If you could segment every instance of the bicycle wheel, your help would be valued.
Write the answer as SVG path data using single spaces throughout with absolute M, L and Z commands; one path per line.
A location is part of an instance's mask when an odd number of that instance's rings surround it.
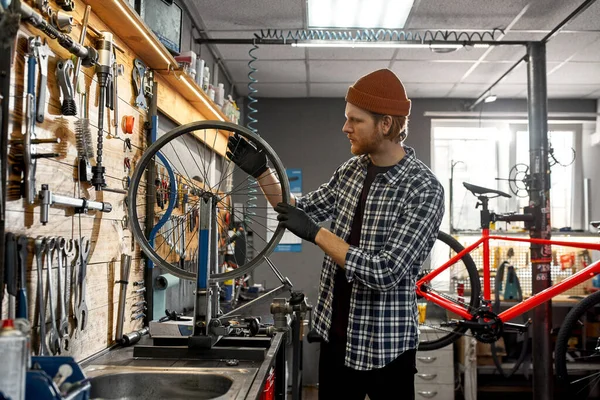
M 459 261 L 426 284 L 426 289 L 458 304 L 469 307 L 473 310 L 479 307 L 480 299 L 480 281 L 475 263 L 469 254 L 465 254 Z M 425 317 L 424 322 L 419 324 L 420 335 L 419 350 L 434 350 L 445 346 L 457 340 L 468 329 L 463 327 L 452 327 L 443 326 L 451 320 L 460 318 L 437 305 L 421 297 L 418 302 L 421 311 L 424 307 Z M 443 232 L 439 232 L 438 236 L 428 260 L 425 264 L 420 276 L 424 276 L 438 268 L 465 248 L 451 236 Z M 463 295 L 458 295 L 462 289 Z
M 232 279 L 248 273 L 262 262 L 274 249 L 284 232 L 284 228 L 266 210 L 271 207 L 263 196 L 256 196 L 261 190 L 256 180 L 252 179 L 232 162 L 211 149 L 218 148 L 224 153 L 229 135 L 237 134 L 265 153 L 272 171 L 281 184 L 283 202 L 290 202 L 289 184 L 283 165 L 271 147 L 260 137 L 247 129 L 232 123 L 215 121 L 199 121 L 175 128 L 157 139 L 142 155 L 132 175 L 128 196 L 128 213 L 131 223 L 132 232 L 141 249 L 153 263 L 180 278 L 191 280 L 196 280 L 198 260 L 206 249 L 200 246 L 198 227 L 209 218 L 201 213 L 202 203 L 211 205 L 212 213 L 213 239 L 219 243 L 218 256 L 210 253 L 211 269 L 210 280 L 221 281 Z M 237 260 L 238 268 L 225 272 L 220 268 L 236 236 L 230 234 L 233 226 L 243 230 L 253 240 L 246 240 L 249 255 L 246 260 Z M 155 220 L 144 222 L 146 202 L 154 204 Z M 146 179 L 156 188 L 147 188 Z M 148 169 L 153 172 L 151 177 L 146 173 Z
M 558 333 L 555 351 L 555 365 L 558 381 L 565 393 L 569 393 L 571 399 L 599 398 L 600 386 L 600 339 L 596 333 L 589 339 L 586 328 L 597 324 L 600 320 L 600 308 L 596 308 L 600 303 L 600 292 L 595 292 L 582 300 L 568 313 Z

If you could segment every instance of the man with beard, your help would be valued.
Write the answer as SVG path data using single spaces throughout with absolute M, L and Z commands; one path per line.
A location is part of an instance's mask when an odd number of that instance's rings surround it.
M 390 69 L 382 69 L 363 76 L 347 90 L 345 111 L 346 121 L 342 130 L 348 137 L 354 157 L 342 164 L 334 173 L 331 179 L 316 190 L 300 197 L 291 199 L 291 204 L 281 203 L 281 190 L 277 180 L 268 167 L 265 155 L 238 136 L 230 137 L 228 157 L 246 172 L 256 177 L 267 199 L 278 213 L 278 220 L 294 234 L 319 246 L 325 252 L 317 305 L 314 314 L 316 331 L 323 339 L 319 364 L 319 399 L 364 399 L 367 393 L 371 400 L 396 398 L 414 399 L 414 382 L 416 351 L 418 344 L 418 315 L 415 288 L 417 276 L 435 241 L 444 211 L 443 188 L 431 171 L 416 157 L 413 149 L 403 144 L 407 136 L 406 127 L 411 105 L 402 83 Z M 328 220 L 333 220 L 330 230 L 317 225 Z

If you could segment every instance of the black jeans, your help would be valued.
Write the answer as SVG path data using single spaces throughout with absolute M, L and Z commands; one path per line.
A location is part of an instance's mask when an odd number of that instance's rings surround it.
M 416 366 L 416 350 L 407 350 L 390 363 L 382 368 L 366 371 L 360 371 L 349 368 L 344 365 L 344 353 L 343 346 L 322 342 L 319 363 L 319 400 L 364 400 L 368 393 L 370 400 L 381 400 L 402 399 L 415 400 L 414 383 L 414 375 L 417 371 Z

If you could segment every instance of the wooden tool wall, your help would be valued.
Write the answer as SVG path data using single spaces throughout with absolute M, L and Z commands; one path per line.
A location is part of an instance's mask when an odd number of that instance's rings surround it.
M 109 202 L 113 209 L 109 214 L 96 211 L 81 215 L 74 214 L 72 209 L 50 208 L 49 222 L 45 226 L 40 223 L 40 206 L 29 206 L 24 199 L 14 195 L 7 202 L 6 231 L 29 236 L 29 255 L 27 265 L 27 291 L 29 302 L 29 317 L 35 331 L 39 325 L 34 315 L 36 296 L 36 265 L 33 239 L 39 236 L 77 239 L 81 236 L 91 239 L 91 249 L 87 272 L 87 291 L 86 302 L 90 311 L 86 330 L 73 334 L 74 323 L 71 318 L 71 349 L 66 353 L 80 360 L 109 346 L 114 342 L 119 286 L 121 253 L 130 254 L 133 258 L 129 282 L 143 280 L 143 266 L 138 245 L 132 246 L 131 232 L 122 222 L 126 213 L 123 194 L 107 192 L 96 192 L 92 186 L 85 183 L 79 187 L 76 174 L 77 156 L 75 133 L 75 122 L 78 117 L 62 116 L 60 110 L 60 94 L 55 75 L 57 59 L 69 59 L 69 53 L 38 30 L 22 22 L 18 40 L 18 48 L 14 58 L 11 109 L 12 140 L 22 138 L 25 131 L 24 120 L 24 100 L 27 38 L 32 35 L 39 35 L 46 40 L 54 54 L 49 60 L 45 121 L 35 127 L 37 138 L 59 138 L 61 143 L 38 145 L 38 152 L 55 152 L 60 154 L 58 158 L 37 160 L 36 188 L 39 192 L 41 184 L 48 184 L 51 191 L 57 194 L 100 201 Z M 118 78 L 118 105 L 120 119 L 126 115 L 135 116 L 134 134 L 126 135 L 120 127 L 117 132 L 112 125 L 113 113 L 106 109 L 104 127 L 104 164 L 106 168 L 106 181 L 109 188 L 124 189 L 123 181 L 127 174 L 124 164 L 124 156 L 131 159 L 132 169 L 145 148 L 145 135 L 143 127 L 147 114 L 134 106 L 132 75 L 133 61 L 137 56 L 115 35 L 115 42 L 124 52 L 116 51 L 118 63 L 124 65 L 125 73 Z M 94 69 L 82 67 L 88 95 L 88 109 L 93 141 L 96 150 L 98 111 L 98 87 Z M 130 283 L 128 290 L 124 329 L 125 333 L 141 327 L 143 319 L 131 321 L 131 305 L 144 299 L 131 293 L 134 288 Z M 76 0 L 76 8 L 72 15 L 77 22 L 71 34 L 75 41 L 79 38 L 81 23 L 86 6 L 82 1 Z M 92 11 L 88 25 L 98 31 L 110 30 Z M 85 44 L 94 46 L 96 35 L 88 28 Z M 124 149 L 124 138 L 129 138 L 132 143 L 132 152 L 125 154 Z M 139 204 L 139 213 L 144 215 L 144 204 Z M 1 310 L 6 318 L 6 299 Z M 53 0 L 49 5 L 54 9 L 59 9 Z M 32 347 L 35 353 L 38 344 L 34 343 Z M 13 153 L 19 149 L 8 149 Z M 46 311 L 48 326 L 50 319 Z

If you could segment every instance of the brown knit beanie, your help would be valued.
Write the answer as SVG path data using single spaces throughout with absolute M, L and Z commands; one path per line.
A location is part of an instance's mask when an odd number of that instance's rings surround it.
M 396 116 L 410 116 L 411 102 L 407 97 L 404 86 L 398 77 L 390 69 L 381 69 L 368 74 L 360 78 L 349 88 L 345 98 L 347 102 L 364 109 L 377 114 Z

